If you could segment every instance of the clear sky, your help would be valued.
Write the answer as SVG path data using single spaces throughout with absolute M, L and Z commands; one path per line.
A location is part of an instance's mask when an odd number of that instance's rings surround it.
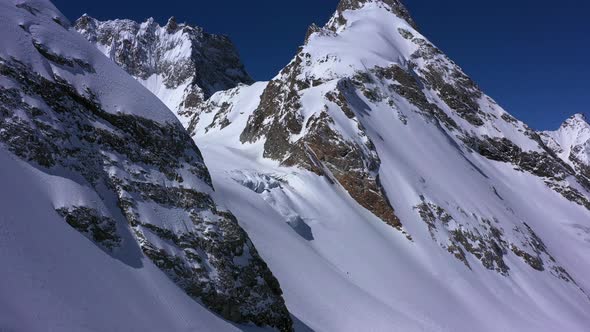
M 491 96 L 508 111 L 536 129 L 553 129 L 574 112 L 590 114 L 590 68 L 587 63 L 590 58 L 590 0 L 496 0 L 492 1 L 456 0 L 404 0 L 422 32 L 457 63 Z M 57 7 L 72 20 L 85 13 L 100 19 L 129 18 L 142 21 L 151 16 L 164 25 L 170 16 L 176 16 L 177 20 L 204 27 L 207 32 L 227 34 L 236 44 L 249 73 L 257 80 L 268 80 L 289 62 L 303 40 L 308 26 L 313 22 L 320 24 L 325 23 L 337 6 L 338 0 L 258 0 L 254 1 L 232 0 L 199 0 L 195 1 L 177 0 L 53 0 Z

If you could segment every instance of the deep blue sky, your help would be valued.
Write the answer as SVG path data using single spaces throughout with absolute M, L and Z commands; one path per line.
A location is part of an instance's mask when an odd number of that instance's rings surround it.
M 511 113 L 537 129 L 550 129 L 558 127 L 563 120 L 572 114 L 580 112 L 590 115 L 590 68 L 587 63 L 590 58 L 590 0 L 504 0 L 484 1 L 462 0 L 405 0 L 422 32 L 456 62 L 492 97 Z M 176 16 L 178 20 L 201 26 L 210 32 L 228 34 L 236 44 L 250 74 L 257 80 L 268 80 L 287 64 L 303 40 L 308 25 L 313 22 L 323 24 L 330 17 L 339 0 L 298 0 L 288 1 L 266 0 L 249 1 L 227 0 L 202 0 L 192 1 L 180 0 L 150 1 L 142 0 L 53 0 L 57 7 L 72 20 L 85 13 L 100 19 L 129 18 L 142 21 L 151 16 L 164 25 L 170 16 Z

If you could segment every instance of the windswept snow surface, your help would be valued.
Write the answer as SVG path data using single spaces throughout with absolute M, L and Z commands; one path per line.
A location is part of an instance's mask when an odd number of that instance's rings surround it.
M 0 331 L 216 331 L 238 331 L 239 329 L 224 321 L 187 296 L 165 275 L 146 258 L 141 260 L 141 266 L 134 267 L 113 258 L 64 222 L 62 217 L 55 212 L 55 198 L 53 188 L 58 187 L 62 196 L 77 195 L 78 185 L 67 179 L 47 175 L 16 159 L 0 147 L 0 182 L 3 188 L 0 192 L 0 281 Z

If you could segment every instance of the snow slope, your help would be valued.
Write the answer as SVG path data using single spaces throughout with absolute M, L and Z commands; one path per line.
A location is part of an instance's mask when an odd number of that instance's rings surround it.
M 63 178 L 48 175 L 15 158 L 3 148 L 0 148 L 0 182 L 4 188 L 0 192 L 0 261 L 3 267 L 0 272 L 0 330 L 7 331 L 235 331 L 239 329 L 210 312 L 185 294 L 164 274 L 147 259 L 143 258 L 140 266 L 134 267 L 112 258 L 65 223 L 55 211 L 52 187 L 70 188 L 70 193 L 62 191 L 62 195 L 75 194 L 76 184 Z

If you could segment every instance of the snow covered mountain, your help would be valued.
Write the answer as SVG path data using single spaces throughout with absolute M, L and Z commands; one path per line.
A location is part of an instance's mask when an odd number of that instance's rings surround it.
M 241 83 L 251 83 L 252 79 L 247 74 L 234 46 L 226 36 L 215 35 L 204 32 L 202 28 L 177 23 L 174 17 L 170 18 L 166 25 L 162 27 L 151 18 L 142 24 L 129 20 L 99 21 L 86 15 L 75 21 L 75 28 L 100 49 L 100 51 L 112 59 L 165 103 L 170 109 L 176 113 L 183 124 L 191 117 L 200 103 L 217 91 L 230 89 Z
M 279 284 L 234 216 L 214 196 L 210 177 L 199 150 L 171 111 L 152 94 L 102 54 L 71 27 L 65 17 L 46 0 L 1 0 L 0 5 L 0 151 L 3 184 L 0 230 L 1 262 L 0 330 L 33 331 L 49 330 L 72 331 L 165 330 L 208 329 L 216 331 L 238 329 L 205 309 L 202 304 L 229 320 L 291 330 L 292 322 L 283 300 Z
M 203 104 L 188 126 L 210 169 L 217 193 L 238 217 L 281 284 L 289 311 L 315 331 L 399 331 L 521 331 L 554 330 L 584 331 L 590 322 L 590 284 L 586 276 L 590 273 L 590 186 L 584 177 L 546 145 L 540 135 L 502 109 L 456 65 L 418 31 L 406 8 L 397 0 L 342 0 L 332 18 L 324 27 L 312 26 L 295 58 L 270 82 L 261 82 L 216 93 Z
M 561 159 L 575 170 L 579 176 L 583 178 L 590 183 L 590 125 L 587 121 L 586 117 L 582 114 L 576 114 L 564 122 L 558 130 L 554 131 L 548 131 L 540 133 L 541 136 L 546 145 L 556 153 Z
M 228 39 L 204 34 L 200 29 L 169 21 L 166 26 L 120 20 L 101 22 L 84 15 L 72 28 L 58 11 L 44 0 L 0 0 L 0 117 L 0 180 L 12 190 L 0 191 L 0 259 L 9 268 L 0 270 L 0 327 L 39 331 L 48 325 L 63 330 L 237 330 L 250 326 L 232 325 L 206 310 L 201 303 L 230 320 L 298 331 L 585 331 L 590 323 L 590 186 L 586 172 L 588 124 L 577 115 L 554 133 L 538 133 L 507 113 L 419 31 L 400 0 L 341 0 L 331 20 L 323 27 L 312 25 L 295 57 L 272 81 L 243 85 L 250 81 Z M 131 75 L 124 73 L 99 52 L 103 53 Z M 30 320 L 29 309 L 40 313 Z M 88 294 L 89 300 L 80 299 L 76 294 Z

